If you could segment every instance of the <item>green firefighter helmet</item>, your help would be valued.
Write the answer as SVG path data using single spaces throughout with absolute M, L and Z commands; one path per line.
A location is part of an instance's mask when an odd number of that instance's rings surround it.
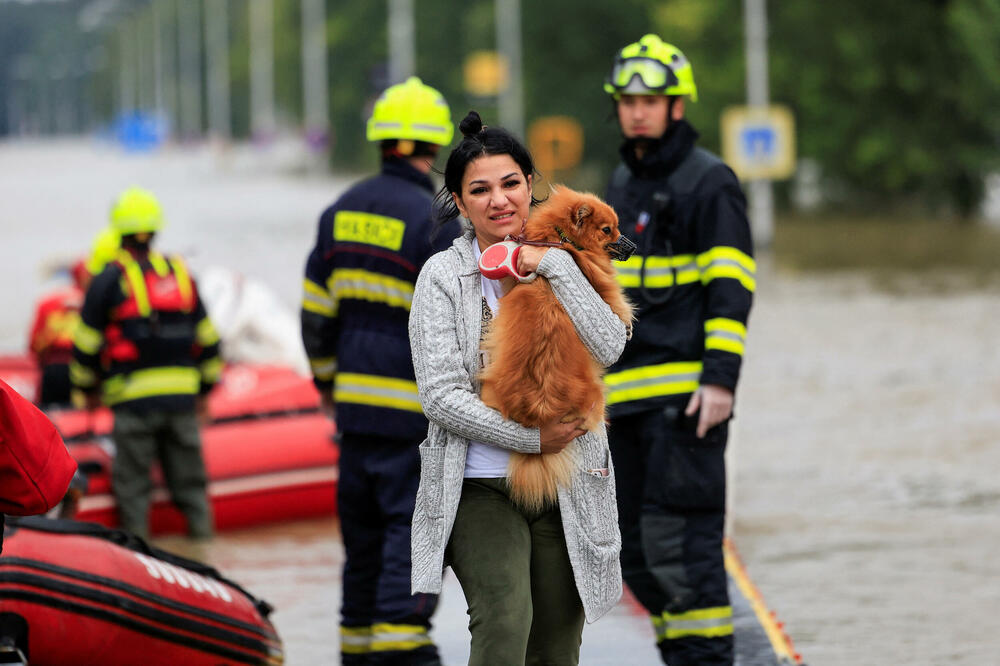
M 426 85 L 417 77 L 412 76 L 403 83 L 392 86 L 385 90 L 375 103 L 372 115 L 367 124 L 367 140 L 376 141 L 395 139 L 426 142 L 443 146 L 450 144 L 454 131 L 449 107 L 442 95 L 435 89 Z
M 120 194 L 112 207 L 111 214 L 111 227 L 121 236 L 142 233 L 151 233 L 161 230 L 164 224 L 162 211 L 159 201 L 151 192 L 137 187 L 130 187 Z
M 623 94 L 654 95 L 665 95 L 670 96 L 689 95 L 693 101 L 697 101 L 697 91 L 690 62 L 678 48 L 663 41 L 655 34 L 647 34 L 637 42 L 627 45 L 616 54 L 612 69 L 604 84 L 604 90 L 617 99 Z

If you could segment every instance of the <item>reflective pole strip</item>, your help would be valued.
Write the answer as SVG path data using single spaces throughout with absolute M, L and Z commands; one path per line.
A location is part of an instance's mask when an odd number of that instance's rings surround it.
M 372 626 L 372 635 L 370 647 L 371 652 L 398 651 L 408 651 L 433 644 L 426 627 L 418 625 L 403 625 L 384 623 L 378 623 Z
M 648 288 L 662 288 L 674 286 L 674 273 L 676 269 L 678 285 L 697 283 L 702 278 L 697 264 L 694 255 L 677 255 L 672 257 L 660 256 L 651 256 L 645 257 L 645 279 L 644 286 Z M 643 257 L 639 256 L 633 256 L 623 262 L 615 262 L 617 282 L 624 288 L 638 288 L 644 284 L 640 281 Z
M 303 286 L 303 294 L 302 309 L 326 317 L 333 317 L 335 314 L 335 306 L 333 300 L 328 292 L 317 284 L 308 279 L 304 279 Z
M 715 279 L 724 278 L 730 278 L 738 280 L 748 291 L 754 292 L 756 287 L 756 264 L 753 258 L 736 248 L 724 246 L 718 246 L 698 255 L 697 262 L 701 272 L 701 280 L 704 285 Z
M 409 310 L 413 295 L 414 284 L 403 280 L 360 269 L 335 269 L 328 283 L 329 291 L 334 303 L 334 311 L 337 310 L 339 302 L 344 299 L 354 299 L 380 303 Z
M 352 373 L 338 373 L 335 378 L 334 401 L 338 403 L 351 403 L 371 406 L 392 408 L 418 413 L 422 413 L 416 381 L 381 376 Z
M 734 353 L 741 356 L 744 354 L 746 335 L 746 328 L 744 324 L 738 321 L 726 318 L 713 318 L 705 322 L 705 350 L 715 349 Z
M 690 393 L 697 390 L 702 369 L 702 362 L 675 362 L 656 365 L 638 367 L 606 375 L 605 382 L 608 392 L 607 405 L 661 396 Z
M 704 637 L 708 638 L 728 636 L 733 635 L 732 612 L 731 606 L 725 606 L 701 609 L 697 609 L 678 614 L 664 612 L 663 616 L 666 623 L 666 639 L 671 640 L 692 636 Z

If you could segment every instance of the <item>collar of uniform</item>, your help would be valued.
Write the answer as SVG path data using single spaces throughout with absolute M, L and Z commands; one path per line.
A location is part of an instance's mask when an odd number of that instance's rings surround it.
M 636 156 L 635 148 L 637 141 L 633 139 L 626 139 L 620 147 L 620 153 L 624 162 L 635 176 L 641 178 L 656 178 L 668 175 L 686 158 L 693 148 L 698 137 L 698 133 L 686 120 L 682 119 L 672 123 L 663 136 L 659 139 L 645 140 L 647 148 L 641 159 Z
M 415 168 L 407 161 L 403 159 L 392 157 L 388 157 L 383 160 L 381 173 L 398 177 L 412 182 L 432 193 L 434 192 L 434 186 L 429 176 Z

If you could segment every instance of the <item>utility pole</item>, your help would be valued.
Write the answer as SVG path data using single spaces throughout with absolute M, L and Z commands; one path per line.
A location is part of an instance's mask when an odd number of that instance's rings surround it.
M 202 95 L 201 60 L 200 43 L 201 27 L 200 4 L 186 0 L 177 0 L 178 22 L 178 49 L 180 60 L 180 124 L 182 138 L 191 139 L 200 136 L 202 125 Z
M 519 138 L 524 139 L 523 93 L 522 74 L 521 17 L 520 0 L 495 0 L 495 20 L 497 49 L 508 65 L 507 87 L 499 92 L 498 107 L 500 124 Z
M 404 81 L 415 73 L 416 52 L 415 47 L 415 24 L 413 0 L 389 0 L 388 34 L 389 70 L 388 74 L 389 78 L 388 84 L 393 85 Z
M 747 73 L 747 98 L 749 107 L 764 110 L 769 104 L 769 91 L 766 0 L 744 0 L 745 38 Z M 766 248 L 772 244 L 774 232 L 774 213 L 773 194 L 771 180 L 759 179 L 749 182 L 750 216 L 755 247 Z
M 274 9 L 273 0 L 250 0 L 250 67 L 251 131 L 254 139 L 266 141 L 273 138 L 276 123 L 274 101 Z
M 301 0 L 302 34 L 302 68 L 304 121 L 306 140 L 311 147 L 319 149 L 326 146 L 329 132 L 327 55 L 326 44 L 326 15 L 325 0 Z
M 228 26 L 228 0 L 207 0 L 205 7 L 205 42 L 208 76 L 208 111 L 210 132 L 213 137 L 227 142 L 231 136 L 230 102 L 229 51 Z

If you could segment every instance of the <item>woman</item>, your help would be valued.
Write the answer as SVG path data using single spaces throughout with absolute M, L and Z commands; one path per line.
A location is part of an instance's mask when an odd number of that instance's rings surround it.
M 584 620 L 594 621 L 610 609 L 621 596 L 620 545 L 613 476 L 605 431 L 585 433 L 579 419 L 532 429 L 507 420 L 479 400 L 477 375 L 483 365 L 479 348 L 484 326 L 502 304 L 502 286 L 478 273 L 478 258 L 484 248 L 519 231 L 532 203 L 533 162 L 527 150 L 506 130 L 484 127 L 477 113 L 471 111 L 459 127 L 465 137 L 448 159 L 437 208 L 442 221 L 462 215 L 471 225 L 452 247 L 431 257 L 418 277 L 408 326 L 421 404 L 430 422 L 428 437 L 421 446 L 421 473 L 412 530 L 412 592 L 440 593 L 444 563 L 453 567 L 469 605 L 472 640 L 470 664 L 577 664 Z M 536 271 L 547 279 L 593 357 L 606 367 L 617 359 L 626 340 L 626 327 L 592 288 L 567 251 L 525 245 L 520 253 L 518 267 L 522 273 Z M 509 500 L 505 477 L 509 452 L 555 453 L 572 446 L 580 469 L 568 488 L 560 488 L 558 505 L 529 513 Z

